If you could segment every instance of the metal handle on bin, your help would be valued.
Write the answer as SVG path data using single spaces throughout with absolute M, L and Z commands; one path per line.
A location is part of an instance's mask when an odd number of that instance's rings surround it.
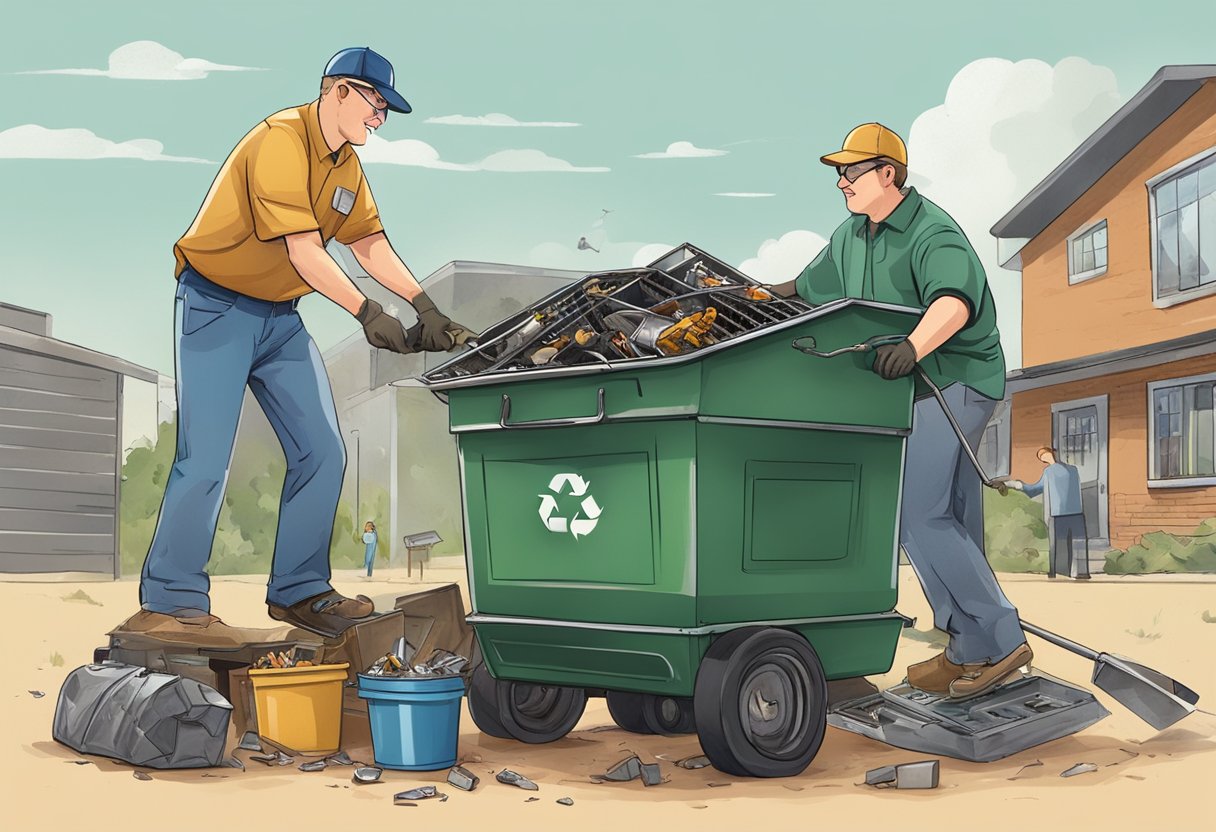
M 597 389 L 597 411 L 595 415 L 584 417 L 555 418 L 513 423 L 508 422 L 510 411 L 510 396 L 503 393 L 500 426 L 505 429 L 520 428 L 532 428 L 555 427 L 596 424 L 604 421 L 606 416 L 604 398 L 606 394 L 603 387 Z

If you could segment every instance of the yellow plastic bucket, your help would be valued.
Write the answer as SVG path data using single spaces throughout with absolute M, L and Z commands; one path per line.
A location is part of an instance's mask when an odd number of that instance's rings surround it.
M 348 663 L 276 669 L 250 669 L 249 676 L 253 685 L 259 735 L 272 743 L 303 753 L 326 754 L 336 753 L 340 749 L 343 685 L 347 678 Z

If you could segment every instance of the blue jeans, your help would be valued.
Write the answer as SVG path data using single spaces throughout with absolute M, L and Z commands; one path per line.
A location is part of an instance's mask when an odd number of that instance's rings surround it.
M 936 399 L 930 395 L 915 402 L 912 434 L 908 440 L 901 513 L 900 539 L 934 613 L 934 625 L 951 636 L 945 656 L 954 663 L 981 663 L 1002 659 L 1025 641 L 1016 610 L 1002 591 L 984 554 L 982 483 Z M 958 382 L 942 391 L 972 448 L 977 447 L 996 403 Z
M 179 278 L 175 304 L 177 447 L 154 537 L 141 576 L 140 597 L 143 608 L 167 614 L 182 609 L 210 610 L 209 579 L 204 570 L 210 555 L 245 390 L 248 385 L 274 429 L 286 456 L 286 470 L 267 597 L 268 603 L 285 607 L 330 590 L 329 543 L 346 461 L 330 384 L 318 350 L 302 324 L 294 301 L 266 302 L 219 287 L 188 267 Z

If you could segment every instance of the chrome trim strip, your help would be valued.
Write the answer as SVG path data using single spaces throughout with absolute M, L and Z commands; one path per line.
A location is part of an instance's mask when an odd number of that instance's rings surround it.
M 481 624 L 515 624 L 622 632 L 644 634 L 692 636 L 708 635 L 725 632 L 745 627 L 780 627 L 804 624 L 826 624 L 859 621 L 900 619 L 906 628 L 912 620 L 893 610 L 885 613 L 818 617 L 762 621 L 734 622 L 689 628 L 568 621 L 472 613 L 466 616 L 466 622 L 472 625 Z
M 865 426 L 829 423 L 793 421 L 738 417 L 697 416 L 697 421 L 702 423 L 802 429 L 907 437 L 911 434 L 911 429 L 905 429 L 875 426 Z

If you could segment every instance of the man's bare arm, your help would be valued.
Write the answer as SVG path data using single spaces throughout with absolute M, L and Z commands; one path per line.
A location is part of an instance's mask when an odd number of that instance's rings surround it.
M 284 236 L 289 258 L 293 266 L 309 286 L 353 315 L 357 314 L 365 300 L 364 296 L 326 250 L 318 231 L 311 231 Z
M 935 299 L 926 310 L 919 323 L 908 337 L 909 342 L 915 350 L 917 359 L 922 359 L 934 351 L 965 326 L 969 317 L 969 308 L 963 300 L 950 294 Z
M 408 301 L 412 301 L 422 290 L 415 277 L 393 249 L 384 232 L 379 232 L 362 238 L 350 244 L 350 248 L 356 259 L 368 274 L 391 291 Z

